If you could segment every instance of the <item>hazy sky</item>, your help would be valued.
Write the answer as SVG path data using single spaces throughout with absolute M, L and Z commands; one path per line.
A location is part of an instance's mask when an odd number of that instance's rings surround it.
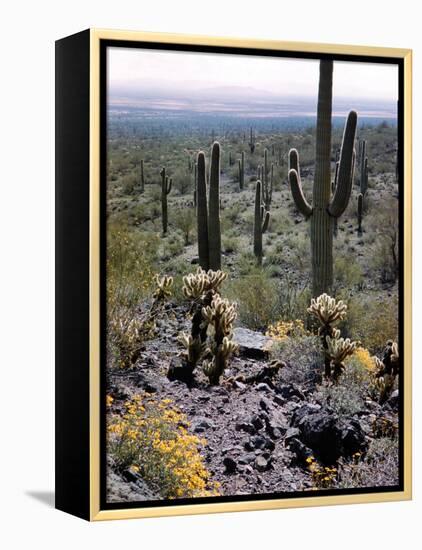
M 163 88 L 169 92 L 196 90 L 218 87 L 244 87 L 278 95 L 316 96 L 318 88 L 318 60 L 309 60 L 213 54 L 145 50 L 133 48 L 108 48 L 108 73 L 110 89 Z M 334 97 L 360 98 L 396 101 L 398 96 L 398 68 L 394 65 L 347 62 L 336 62 L 334 64 L 333 89 Z

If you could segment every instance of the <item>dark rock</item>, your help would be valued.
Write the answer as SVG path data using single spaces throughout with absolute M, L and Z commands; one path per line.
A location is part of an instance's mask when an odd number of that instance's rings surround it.
M 274 450 L 275 446 L 274 442 L 269 438 L 262 435 L 256 435 L 251 438 L 249 442 L 250 442 L 251 447 L 254 449 L 265 449 Z
M 179 381 L 184 382 L 189 385 L 193 382 L 193 371 L 185 363 L 182 358 L 178 357 L 174 357 L 171 361 L 168 369 L 167 376 L 170 381 Z
M 234 329 L 233 334 L 233 341 L 239 345 L 239 353 L 244 356 L 258 359 L 267 358 L 270 350 L 273 344 L 273 339 L 264 335 L 261 333 L 253 331 L 249 329 L 239 327 Z
M 268 399 L 264 398 L 261 398 L 259 404 L 260 406 L 263 410 L 268 412 L 270 410 L 271 406 L 271 405 Z
M 249 453 L 239 457 L 238 462 L 240 464 L 249 464 L 255 461 L 255 454 L 251 453 Z
M 199 257 L 195 257 L 193 258 L 192 258 L 190 263 L 193 264 L 191 265 L 199 264 Z
M 400 402 L 399 394 L 399 390 L 398 389 L 394 391 L 393 391 L 386 403 L 393 411 L 398 411 Z
M 229 456 L 226 456 L 223 460 L 223 464 L 225 467 L 225 473 L 230 474 L 236 472 L 237 467 L 237 463 L 235 459 Z
M 236 431 L 244 431 L 250 434 L 254 434 L 256 433 L 256 429 L 252 423 L 248 422 L 239 422 L 235 424 L 235 427 Z
M 296 454 L 297 458 L 302 462 L 305 462 L 307 458 L 313 456 L 313 451 L 306 446 L 303 442 L 296 438 L 291 438 L 288 442 L 287 446 L 289 450 Z
M 332 464 L 337 461 L 340 456 L 350 456 L 356 452 L 366 449 L 366 438 L 363 430 L 358 420 L 354 419 L 340 418 L 331 411 L 327 410 L 316 410 L 309 407 L 309 403 L 294 413 L 293 426 L 299 429 L 301 442 L 311 449 L 318 458 L 323 462 L 328 464 Z
M 268 418 L 266 424 L 266 428 L 268 433 L 275 439 L 280 438 L 284 434 L 285 434 L 288 428 L 288 422 L 286 418 L 282 412 L 278 411 L 274 411 Z
M 274 398 L 274 403 L 275 403 L 280 406 L 284 406 L 286 403 L 286 399 L 278 395 L 275 395 Z
M 287 399 L 291 399 L 294 397 L 300 398 L 298 399 L 303 400 L 305 397 L 301 390 L 294 385 L 292 384 L 283 384 L 276 387 L 275 390 L 282 398 Z
M 272 390 L 268 384 L 264 383 L 260 383 L 256 385 L 256 390 L 259 391 L 268 392 L 272 392 Z
M 258 456 L 255 460 L 255 467 L 258 471 L 263 472 L 269 469 L 270 465 L 270 462 L 262 456 Z
M 215 428 L 215 424 L 209 419 L 205 417 L 196 417 L 192 422 L 192 428 L 195 433 L 202 433 L 209 429 L 213 429 Z
M 288 443 L 290 439 L 294 438 L 298 438 L 300 435 L 300 430 L 297 428 L 289 428 L 286 433 L 285 436 L 285 441 L 286 445 Z
M 254 426 L 256 430 L 262 429 L 264 427 L 264 423 L 261 417 L 257 415 L 255 415 L 251 418 L 251 422 L 253 426 Z

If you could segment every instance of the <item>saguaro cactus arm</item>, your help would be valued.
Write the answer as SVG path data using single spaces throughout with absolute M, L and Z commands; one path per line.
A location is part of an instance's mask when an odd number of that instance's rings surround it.
M 357 113 L 354 111 L 350 111 L 345 126 L 341 150 L 340 162 L 338 172 L 338 180 L 334 194 L 328 209 L 329 214 L 334 217 L 340 217 L 346 208 L 350 198 L 352 186 L 352 181 L 355 157 L 354 147 L 357 122 Z
M 299 211 L 307 218 L 311 217 L 312 211 L 312 207 L 307 201 L 304 195 L 301 183 L 300 174 L 299 159 L 299 155 L 297 149 L 291 149 L 289 152 L 289 170 L 288 177 L 291 189 L 293 199 Z

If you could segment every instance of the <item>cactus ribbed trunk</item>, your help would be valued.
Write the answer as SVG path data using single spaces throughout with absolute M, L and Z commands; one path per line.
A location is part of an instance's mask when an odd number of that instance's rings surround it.
M 259 179 L 256 184 L 254 216 L 254 255 L 256 256 L 258 265 L 262 265 L 263 253 L 263 243 L 262 236 L 266 231 L 268 227 L 270 214 L 265 208 L 262 202 L 262 184 Z
M 205 165 L 205 156 L 203 152 L 198 153 L 197 166 L 197 184 L 196 188 L 197 200 L 197 224 L 198 246 L 199 263 L 203 270 L 209 270 L 209 259 L 208 236 L 208 222 L 206 178 Z
M 316 145 L 316 160 L 313 202 L 313 210 L 311 220 L 311 244 L 313 283 L 313 296 L 317 296 L 330 291 L 333 281 L 333 225 L 328 210 L 331 197 L 331 176 L 330 172 L 331 138 L 332 92 L 333 61 L 321 60 L 320 65 L 320 73 L 317 118 Z
M 209 198 L 208 232 L 209 254 L 209 268 L 215 271 L 221 269 L 221 241 L 220 218 L 220 199 L 219 195 L 220 179 L 220 146 L 218 142 L 215 142 L 212 149 L 210 175 Z
M 262 243 L 262 235 L 261 226 L 262 222 L 261 211 L 261 181 L 258 180 L 256 184 L 255 202 L 254 213 L 254 255 L 256 256 L 258 264 L 262 263 L 263 250 Z

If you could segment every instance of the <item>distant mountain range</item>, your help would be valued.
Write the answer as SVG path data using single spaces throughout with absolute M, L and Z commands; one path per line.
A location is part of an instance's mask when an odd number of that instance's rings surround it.
M 270 91 L 238 86 L 214 87 L 198 89 L 193 87 L 188 90 L 166 89 L 149 86 L 142 89 L 115 87 L 109 92 L 109 108 L 112 113 L 124 113 L 132 110 L 159 113 L 178 113 L 187 112 L 191 114 L 213 114 L 245 117 L 249 116 L 264 117 L 316 116 L 317 98 L 313 96 L 278 95 Z M 360 98 L 333 98 L 333 116 L 344 116 L 349 110 L 354 109 L 362 116 L 367 117 L 396 119 L 396 102 L 391 101 Z

